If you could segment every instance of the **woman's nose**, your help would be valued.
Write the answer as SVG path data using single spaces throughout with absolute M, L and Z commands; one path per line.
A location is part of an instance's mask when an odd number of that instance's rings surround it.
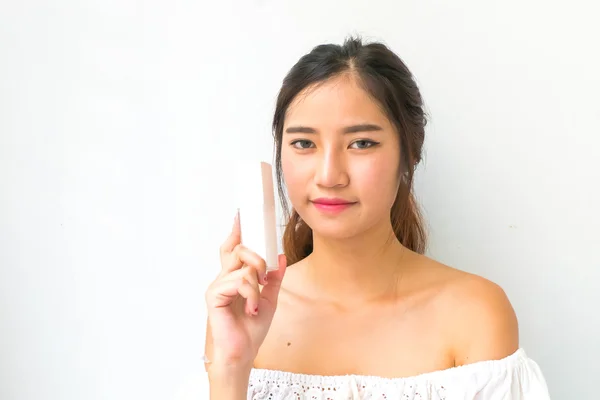
M 319 156 L 315 173 L 316 184 L 323 187 L 330 188 L 347 185 L 349 181 L 349 177 L 347 171 L 346 158 L 343 153 L 338 152 L 334 149 L 328 149 L 327 151 L 323 151 Z

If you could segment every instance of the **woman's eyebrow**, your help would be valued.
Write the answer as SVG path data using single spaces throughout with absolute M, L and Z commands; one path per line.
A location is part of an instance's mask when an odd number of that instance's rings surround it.
M 355 125 L 344 128 L 343 132 L 346 133 L 366 132 L 373 131 L 379 131 L 383 130 L 383 128 L 377 125 L 373 124 L 357 124 L 359 125 Z
M 317 133 L 315 129 L 309 127 L 303 126 L 291 126 L 286 129 L 286 133 L 303 133 L 312 134 Z
M 373 124 L 359 124 L 346 127 L 341 131 L 344 133 L 371 132 L 369 131 L 380 131 L 384 129 L 381 126 Z M 313 128 L 305 126 L 291 126 L 285 129 L 286 133 L 298 133 L 313 134 L 317 133 L 317 130 Z

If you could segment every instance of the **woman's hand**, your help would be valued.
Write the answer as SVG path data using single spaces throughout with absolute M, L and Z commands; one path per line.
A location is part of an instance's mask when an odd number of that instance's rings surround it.
M 279 269 L 267 274 L 265 261 L 255 253 L 240 244 L 240 234 L 239 215 L 236 216 L 232 231 L 221 247 L 220 253 L 222 270 L 209 287 L 206 293 L 208 316 L 206 344 L 207 371 L 215 370 L 230 375 L 236 375 L 239 370 L 242 374 L 249 373 L 259 349 L 263 342 L 269 329 L 276 309 L 279 292 L 286 268 L 285 255 L 279 255 Z

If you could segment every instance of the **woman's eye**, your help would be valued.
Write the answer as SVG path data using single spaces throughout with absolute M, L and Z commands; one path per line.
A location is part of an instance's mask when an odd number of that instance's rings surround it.
M 351 146 L 356 146 L 355 148 L 361 149 L 365 149 L 373 146 L 379 143 L 373 141 L 367 140 L 359 140 L 352 143 Z
M 310 148 L 313 144 L 311 141 L 307 140 L 297 140 L 291 143 L 293 147 L 300 149 L 305 149 Z

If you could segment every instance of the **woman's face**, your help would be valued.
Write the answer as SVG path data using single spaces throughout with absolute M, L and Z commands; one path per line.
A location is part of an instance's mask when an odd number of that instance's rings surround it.
M 398 133 L 375 101 L 365 92 L 351 75 L 343 75 L 309 88 L 298 95 L 287 110 L 283 130 L 281 157 L 284 178 L 292 205 L 299 215 L 312 229 L 314 234 L 337 239 L 349 238 L 382 224 L 390 224 L 390 210 L 395 199 L 400 179 L 400 147 Z

